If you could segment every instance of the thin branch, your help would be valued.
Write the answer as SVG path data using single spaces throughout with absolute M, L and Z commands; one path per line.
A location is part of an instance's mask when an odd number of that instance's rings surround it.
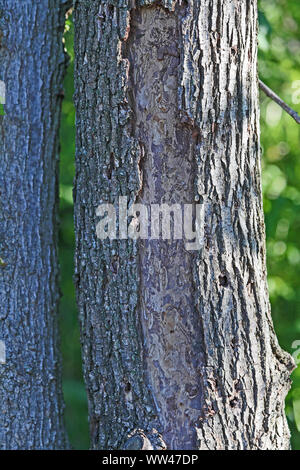
M 263 82 L 259 79 L 259 86 L 264 93 L 280 106 L 299 124 L 300 124 L 300 117 L 297 112 L 290 107 L 274 92 Z

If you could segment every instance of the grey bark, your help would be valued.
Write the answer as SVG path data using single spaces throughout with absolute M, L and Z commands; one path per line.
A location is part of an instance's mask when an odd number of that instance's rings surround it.
M 259 119 L 257 70 L 257 8 L 255 0 L 193 1 L 75 1 L 76 103 L 77 134 L 75 208 L 77 297 L 80 315 L 85 379 L 88 392 L 92 445 L 96 449 L 139 448 L 202 449 L 289 449 L 289 432 L 284 412 L 284 399 L 290 384 L 289 375 L 294 366 L 290 356 L 281 350 L 273 329 L 266 281 L 265 238 L 260 180 Z M 115 203 L 120 195 L 128 197 L 129 203 L 203 203 L 204 247 L 197 252 L 186 252 L 183 241 L 151 240 L 99 240 L 96 236 L 96 207 L 103 202 Z
M 1 200 L 0 219 L 0 254 L 2 261 L 0 268 L 0 338 L 6 345 L 6 364 L 0 364 L 0 449 L 61 449 L 67 447 L 63 423 L 63 407 L 58 346 L 58 328 L 57 324 L 59 292 L 57 283 L 58 273 L 57 244 L 58 172 L 58 135 L 63 79 L 66 61 L 62 43 L 66 2 L 55 0 L 0 0 L 0 79 L 6 83 L 5 116 L 0 117 L 0 154 L 1 158 L 0 175 Z

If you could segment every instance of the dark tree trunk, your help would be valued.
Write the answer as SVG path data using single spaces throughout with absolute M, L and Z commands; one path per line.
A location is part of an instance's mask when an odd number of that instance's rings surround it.
M 58 289 L 57 230 L 58 136 L 63 78 L 66 61 L 62 43 L 66 2 L 55 0 L 0 0 L 0 79 L 6 83 L 6 93 L 5 116 L 0 116 L 0 188 L 1 194 L 0 227 L 0 339 L 6 350 L 6 364 L 0 364 L 0 449 L 60 449 L 66 446 L 63 422 L 63 403 L 61 389 L 57 318 L 59 293 Z
M 279 348 L 272 324 L 266 280 L 264 227 L 260 180 L 259 119 L 257 69 L 257 8 L 255 0 L 193 1 L 75 1 L 77 142 L 76 161 L 75 217 L 77 247 L 75 275 L 80 316 L 85 377 L 88 393 L 92 443 L 93 448 L 138 448 L 145 447 L 179 449 L 289 449 L 289 433 L 284 412 L 284 399 L 290 384 L 289 375 L 293 365 L 290 357 Z M 96 236 L 96 207 L 105 202 L 115 203 L 119 196 L 127 196 L 129 202 L 180 204 L 198 202 L 203 204 L 204 244 L 199 251 L 186 251 L 182 240 L 100 241 Z

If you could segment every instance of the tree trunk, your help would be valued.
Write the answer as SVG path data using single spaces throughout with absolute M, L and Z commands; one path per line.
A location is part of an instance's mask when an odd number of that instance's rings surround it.
M 57 320 L 59 292 L 57 282 L 58 273 L 57 244 L 58 133 L 64 70 L 66 61 L 62 43 L 65 9 L 64 2 L 57 0 L 42 0 L 38 2 L 14 0 L 0 0 L 0 78 L 6 85 L 5 116 L 0 117 L 0 150 L 1 160 L 0 183 L 1 191 L 0 234 L 1 260 L 0 273 L 0 338 L 6 353 L 6 364 L 0 364 L 0 449 L 60 449 L 66 446 L 64 430 Z
M 257 9 L 255 0 L 194 1 L 99 1 L 84 0 L 75 2 L 76 100 L 77 137 L 75 207 L 77 296 L 80 314 L 85 378 L 88 392 L 92 445 L 96 449 L 138 448 L 201 449 L 289 449 L 289 433 L 284 412 L 284 401 L 290 382 L 289 375 L 293 367 L 292 359 L 279 348 L 272 324 L 266 281 L 265 239 L 260 179 L 259 117 L 257 71 Z M 129 208 L 134 203 L 153 204 L 202 203 L 203 245 L 196 251 L 187 251 L 183 240 L 98 240 L 96 234 L 96 208 L 102 203 L 115 203 L 120 196 L 127 196 Z

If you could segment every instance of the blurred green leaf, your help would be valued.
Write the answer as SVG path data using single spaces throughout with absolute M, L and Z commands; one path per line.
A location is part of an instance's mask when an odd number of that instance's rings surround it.
M 294 400 L 293 403 L 293 409 L 294 413 L 295 421 L 297 428 L 297 429 L 300 433 L 300 400 Z

